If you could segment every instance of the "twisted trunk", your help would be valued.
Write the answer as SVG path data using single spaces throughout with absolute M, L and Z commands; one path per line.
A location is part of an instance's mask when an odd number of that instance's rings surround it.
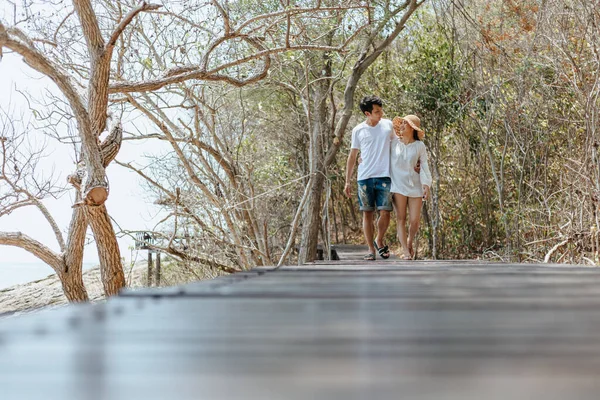
M 78 267 L 74 265 L 69 268 L 65 262 L 64 269 L 57 274 L 60 280 L 65 295 L 69 302 L 85 302 L 89 301 L 89 298 L 83 282 L 81 263 Z
M 62 66 L 40 51 L 28 37 L 16 27 L 7 28 L 0 22 L 0 57 L 4 46 L 21 55 L 29 66 L 52 79 L 67 99 L 76 121 L 81 144 L 80 158 L 83 162 L 77 172 L 69 177 L 69 181 L 77 188 L 77 203 L 72 215 L 67 246 L 62 242 L 57 227 L 53 226 L 63 253 L 56 254 L 42 244 L 19 233 L 0 233 L 0 243 L 21 247 L 35 255 L 53 268 L 61 280 L 65 294 L 70 301 L 86 301 L 88 297 L 83 285 L 82 274 L 83 249 L 88 222 L 91 226 L 97 245 L 100 258 L 102 278 L 106 295 L 115 295 L 125 284 L 117 240 L 104 204 L 108 196 L 108 183 L 104 169 L 116 155 L 120 147 L 122 132 L 119 124 L 101 146 L 97 139 L 105 128 L 108 106 L 108 93 L 112 53 L 116 42 L 123 31 L 138 13 L 161 7 L 143 2 L 140 6 L 130 11 L 120 22 L 106 43 L 102 35 L 96 14 L 90 0 L 74 0 L 73 5 L 80 22 L 81 32 L 85 39 L 90 60 L 87 102 L 76 89 L 78 85 Z M 50 221 L 42 206 L 37 205 Z
M 88 224 L 92 229 L 98 251 L 103 285 L 106 296 L 118 294 L 119 290 L 125 286 L 125 282 L 118 243 L 108 214 L 105 205 L 98 206 L 86 205 L 81 200 L 81 195 L 78 195 L 76 205 L 73 212 L 69 230 L 69 237 L 65 258 L 67 265 L 74 269 L 77 265 L 80 272 L 83 258 L 83 251 Z M 114 119 L 109 134 L 99 147 L 102 165 L 107 166 L 116 156 L 121 147 L 122 139 L 122 129 L 120 121 Z M 82 178 L 85 174 L 84 169 L 80 169 L 68 177 L 70 183 L 79 190 L 82 183 Z
M 118 245 L 116 238 L 106 207 L 104 205 L 95 207 L 89 206 L 85 208 L 86 214 L 96 242 L 101 268 L 101 278 L 106 296 L 110 296 L 118 294 L 119 290 L 125 286 L 125 279 Z
M 314 175 L 314 183 L 310 190 L 309 198 L 303 213 L 303 220 L 301 241 L 298 260 L 298 264 L 301 265 L 306 262 L 311 262 L 315 260 L 317 250 L 320 224 L 321 220 L 321 202 L 325 172 L 324 161 L 324 153 L 325 145 L 328 141 L 328 137 L 331 132 L 327 122 L 327 99 L 332 88 L 329 84 L 328 80 L 323 79 L 316 85 L 314 97 L 311 123 L 312 129 L 310 138 L 309 153 L 310 172 Z M 331 65 L 326 62 L 323 71 L 326 77 L 331 77 Z
M 321 223 L 322 198 L 324 178 L 323 174 L 317 173 L 314 177 L 314 183 L 311 189 L 309 196 L 303 215 L 303 220 L 301 241 L 299 253 L 298 264 L 301 265 L 307 262 L 311 262 L 315 260 L 317 251 L 319 231 Z

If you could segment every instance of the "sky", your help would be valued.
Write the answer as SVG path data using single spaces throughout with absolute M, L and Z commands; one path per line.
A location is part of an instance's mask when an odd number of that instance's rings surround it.
M 139 177 L 134 173 L 113 163 L 106 169 L 111 190 L 106 205 L 109 213 L 122 229 L 133 230 L 151 229 L 160 220 L 157 209 L 144 194 Z M 34 117 L 23 95 L 19 94 L 16 90 L 27 92 L 34 96 L 41 96 L 46 89 L 59 93 L 54 83 L 24 64 L 20 56 L 6 52 L 0 62 L 0 109 L 6 110 L 10 107 L 17 116 L 23 115 L 25 119 Z M 30 236 L 56 251 L 59 249 L 56 239 L 49 225 L 36 208 L 30 207 L 20 209 L 7 216 L 0 217 L 0 231 L 9 232 L 19 231 Z M 67 175 L 75 171 L 73 147 L 48 140 L 40 131 L 31 131 L 27 133 L 31 140 L 41 143 L 47 142 L 44 152 L 47 156 L 43 161 L 43 169 L 53 174 L 61 182 L 65 182 Z M 43 201 L 59 225 L 66 240 L 66 235 L 71 216 L 74 193 L 71 189 L 67 194 L 58 199 L 47 199 Z M 159 151 L 159 145 L 150 140 L 144 141 L 124 141 L 117 158 L 118 161 L 128 162 Z M 0 262 L 35 262 L 40 260 L 26 251 L 11 246 L 0 246 Z M 121 256 L 130 259 L 133 240 L 128 237 L 119 239 Z M 85 247 L 84 262 L 91 263 L 99 261 L 94 243 Z M 127 131 L 127 122 L 124 120 L 124 130 Z M 88 228 L 88 233 L 91 239 L 91 232 Z

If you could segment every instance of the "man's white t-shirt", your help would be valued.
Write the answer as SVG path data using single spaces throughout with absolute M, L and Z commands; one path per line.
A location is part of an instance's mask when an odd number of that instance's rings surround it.
M 375 127 L 371 127 L 365 121 L 359 124 L 352 130 L 352 136 L 351 149 L 360 149 L 360 156 L 362 160 L 358 167 L 357 181 L 371 178 L 390 177 L 390 141 L 394 137 L 392 121 L 387 119 L 381 119 Z

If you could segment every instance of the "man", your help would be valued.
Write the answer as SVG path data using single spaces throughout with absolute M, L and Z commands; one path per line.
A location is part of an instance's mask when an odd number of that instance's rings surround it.
M 394 134 L 392 121 L 383 118 L 383 102 L 378 96 L 367 96 L 360 101 L 360 109 L 366 117 L 365 121 L 359 124 L 353 129 L 351 147 L 347 162 L 345 186 L 344 190 L 347 196 L 351 198 L 351 180 L 359 152 L 362 160 L 358 168 L 358 195 L 359 207 L 363 214 L 363 229 L 366 242 L 369 247 L 369 254 L 364 256 L 364 260 L 375 260 L 376 250 L 382 258 L 387 259 L 390 255 L 388 246 L 383 243 L 384 236 L 389 225 L 392 203 L 390 191 L 391 181 L 389 172 L 390 158 L 390 143 Z M 375 241 L 373 224 L 375 210 L 379 210 L 379 218 L 377 222 L 377 237 Z

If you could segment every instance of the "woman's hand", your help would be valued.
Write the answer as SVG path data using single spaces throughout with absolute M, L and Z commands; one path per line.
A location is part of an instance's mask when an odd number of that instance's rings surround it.
M 427 200 L 428 199 L 430 194 L 430 190 L 429 186 L 425 185 L 423 185 L 423 200 Z

